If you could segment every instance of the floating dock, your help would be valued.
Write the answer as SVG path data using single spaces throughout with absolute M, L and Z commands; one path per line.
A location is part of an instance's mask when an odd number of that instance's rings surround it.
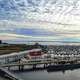
M 76 63 L 72 64 L 63 64 L 51 65 L 47 66 L 47 71 L 49 72 L 56 71 L 60 71 L 71 70 L 75 69 L 80 68 L 80 63 Z

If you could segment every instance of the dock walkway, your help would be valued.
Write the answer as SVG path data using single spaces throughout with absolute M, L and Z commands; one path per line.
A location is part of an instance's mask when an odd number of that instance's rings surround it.
M 0 76 L 4 78 L 6 79 L 4 80 L 23 80 L 19 78 L 18 77 L 11 73 L 7 70 L 2 68 L 0 68 Z
M 9 70 L 11 66 L 12 67 L 18 66 L 19 68 L 19 70 L 24 68 L 24 66 L 30 65 L 34 67 L 35 69 L 37 65 L 42 65 L 42 64 L 47 67 L 47 65 L 49 65 L 54 64 L 52 65 L 59 64 L 66 64 L 69 63 L 69 64 L 73 63 L 71 64 L 75 63 L 79 63 L 80 65 L 80 62 L 74 59 L 73 61 L 73 59 L 65 60 L 60 60 L 49 58 L 45 60 L 42 59 L 38 60 L 31 60 L 18 62 L 9 63 L 5 64 L 1 64 L 0 67 L 8 67 Z

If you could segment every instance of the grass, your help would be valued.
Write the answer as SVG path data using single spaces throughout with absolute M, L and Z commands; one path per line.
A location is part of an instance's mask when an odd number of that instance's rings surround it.
M 21 44 L 11 44 L 5 45 L 5 44 L 2 46 L 0 46 L 0 55 L 9 54 L 15 52 L 23 51 L 32 49 L 37 48 L 35 45 L 31 45 Z

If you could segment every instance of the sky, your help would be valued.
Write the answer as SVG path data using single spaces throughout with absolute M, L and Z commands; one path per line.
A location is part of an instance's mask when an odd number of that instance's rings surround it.
M 4 41 L 4 42 L 19 43 L 26 43 L 28 41 L 52 41 L 56 43 L 54 44 L 63 44 L 64 42 L 71 43 L 76 43 L 80 42 L 80 0 L 0 0 L 0 39 Z

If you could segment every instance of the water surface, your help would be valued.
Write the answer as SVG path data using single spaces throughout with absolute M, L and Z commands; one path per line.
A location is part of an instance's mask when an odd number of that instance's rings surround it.
M 24 80 L 80 80 L 80 69 L 76 69 L 74 70 L 69 70 L 62 72 L 63 71 L 53 72 L 48 72 L 45 70 L 32 71 L 26 72 L 27 71 L 19 72 L 15 72 L 13 73 Z

